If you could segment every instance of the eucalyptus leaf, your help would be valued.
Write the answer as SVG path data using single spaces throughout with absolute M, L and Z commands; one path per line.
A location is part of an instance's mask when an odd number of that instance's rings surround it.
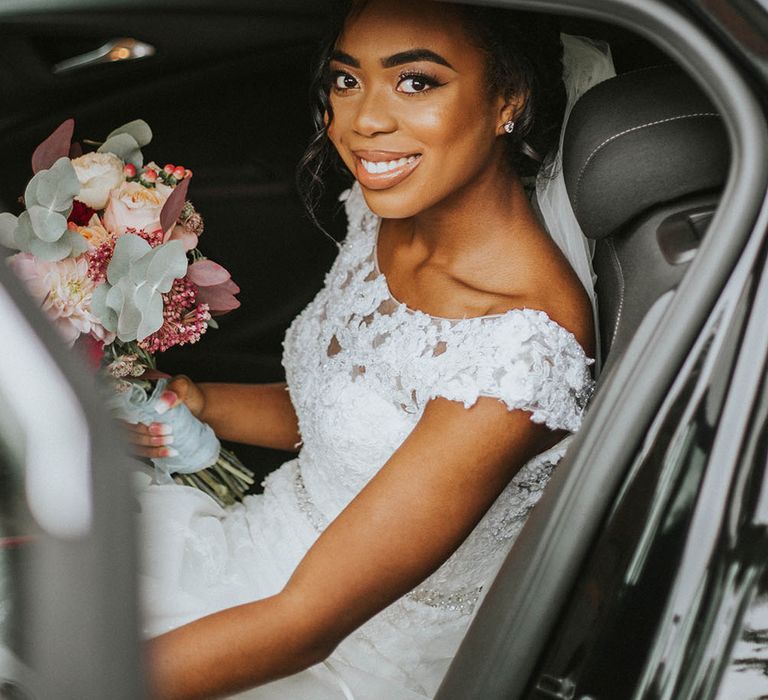
M 27 207 L 35 205 L 40 205 L 37 196 L 38 187 L 40 182 L 39 174 L 35 175 L 27 184 L 23 195 L 24 205 Z
M 141 311 L 141 320 L 136 333 L 137 340 L 141 341 L 161 328 L 163 323 L 163 301 L 161 295 L 155 294 L 149 297 L 140 307 Z
M 180 241 L 173 240 L 154 249 L 146 273 L 145 279 L 157 290 L 164 293 L 169 291 L 175 279 L 182 277 L 186 274 L 188 263 L 183 245 Z
M 68 158 L 61 158 L 48 170 L 40 170 L 29 182 L 24 194 L 25 204 L 28 209 L 33 206 L 38 205 L 60 212 L 67 211 L 72 205 L 73 198 L 80 192 L 80 185 L 75 170 Z
M 147 145 L 151 142 L 153 135 L 150 127 L 144 120 L 138 119 L 121 126 L 112 131 L 107 137 L 107 141 L 112 138 L 121 134 L 128 134 L 134 139 L 139 147 L 143 147 Z
M 38 205 L 34 205 L 28 208 L 31 223 L 35 234 L 38 238 L 47 243 L 53 243 L 59 240 L 67 231 L 67 219 L 57 212 Z
M 27 251 L 39 259 L 49 262 L 54 262 L 65 259 L 71 255 L 72 249 L 71 242 L 68 237 L 63 237 L 56 241 L 52 242 L 46 242 L 36 237 L 32 238 Z
M 123 278 L 111 292 L 109 296 L 113 297 L 115 301 L 120 298 L 122 302 L 119 308 L 119 314 L 117 330 L 117 334 L 120 339 L 124 341 L 131 341 L 137 339 L 137 330 L 141 322 L 142 316 L 142 309 L 138 306 L 136 298 L 136 287 L 132 284 L 128 278 Z
M 67 230 L 65 237 L 70 246 L 71 251 L 69 256 L 75 257 L 85 253 L 88 249 L 88 244 L 85 238 L 76 231 Z
M 106 142 L 99 147 L 98 153 L 112 153 L 126 163 L 131 163 L 137 168 L 141 168 L 143 164 L 143 157 L 139 145 L 134 137 L 126 133 L 120 133 L 116 135 L 109 137 Z
M 14 234 L 17 247 L 24 252 L 29 252 L 30 245 L 36 238 L 28 212 L 24 211 L 19 215 L 16 228 Z
M 18 223 L 18 218 L 14 215 L 5 211 L 4 213 L 0 213 L 0 246 L 11 249 L 18 249 L 18 246 L 16 242 L 15 233 Z
M 117 331 L 117 326 L 118 316 L 115 310 L 107 305 L 107 297 L 111 287 L 107 284 L 100 284 L 93 292 L 91 302 L 91 309 L 102 324 L 104 328 L 113 333 Z
M 29 211 L 24 211 L 19 217 L 15 233 L 16 246 L 21 250 L 32 254 L 46 261 L 56 261 L 82 254 L 87 248 L 87 243 L 83 237 L 75 231 L 71 231 L 65 228 L 65 232 L 59 239 L 52 242 L 45 241 L 37 236 L 32 224 Z
M 107 279 L 110 284 L 117 284 L 122 277 L 129 275 L 131 268 L 134 263 L 152 250 L 151 246 L 143 239 L 133 234 L 126 234 L 119 237 L 116 243 L 112 258 L 107 269 Z
M 186 254 L 182 244 L 176 241 L 153 248 L 144 240 L 132 234 L 126 234 L 118 239 L 107 273 L 107 280 L 100 288 L 109 288 L 108 292 L 100 292 L 97 298 L 97 314 L 101 318 L 108 315 L 110 326 L 104 325 L 109 329 L 116 328 L 116 332 L 121 341 L 143 340 L 163 326 L 163 302 L 162 293 L 169 291 L 175 279 L 183 276 L 187 269 Z

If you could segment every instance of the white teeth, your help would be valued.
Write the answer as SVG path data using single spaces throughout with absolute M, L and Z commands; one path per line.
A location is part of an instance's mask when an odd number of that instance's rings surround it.
M 368 161 L 364 159 L 360 159 L 366 171 L 372 174 L 376 174 L 388 172 L 402 167 L 408 164 L 415 162 L 417 158 L 416 156 L 411 156 L 407 157 L 403 157 L 397 160 L 385 161 Z

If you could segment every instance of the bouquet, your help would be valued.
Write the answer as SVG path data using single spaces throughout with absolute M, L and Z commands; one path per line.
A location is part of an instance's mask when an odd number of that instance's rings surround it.
M 213 317 L 239 307 L 238 288 L 225 268 L 206 258 L 196 246 L 204 228 L 203 219 L 186 196 L 193 172 L 183 166 L 144 164 L 142 148 L 151 142 L 152 132 L 144 120 L 133 121 L 111 132 L 103 143 L 84 142 L 97 150 L 84 153 L 82 145 L 72 142 L 74 119 L 65 120 L 34 152 L 32 159 L 33 176 L 23 194 L 24 211 L 17 217 L 9 213 L 0 213 L 0 245 L 19 252 L 7 260 L 69 345 L 83 344 L 109 383 L 109 404 L 117 416 L 134 423 L 158 420 L 155 405 L 165 386 L 165 375 L 157 371 L 156 354 L 178 345 L 196 343 L 209 327 L 217 327 Z M 176 455 L 153 460 L 159 482 L 174 480 L 203 489 L 223 505 L 239 500 L 253 482 L 253 476 L 231 452 L 222 449 L 211 429 L 193 417 L 183 404 L 169 411 L 162 419 L 173 424 Z

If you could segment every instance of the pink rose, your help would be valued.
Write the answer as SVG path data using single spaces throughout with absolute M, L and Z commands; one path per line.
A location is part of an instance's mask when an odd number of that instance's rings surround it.
M 129 229 L 151 233 L 161 228 L 160 221 L 160 215 L 162 208 L 173 189 L 159 182 L 154 188 L 148 188 L 137 182 L 126 182 L 110 193 L 109 200 L 103 218 L 104 227 L 116 236 L 121 236 Z

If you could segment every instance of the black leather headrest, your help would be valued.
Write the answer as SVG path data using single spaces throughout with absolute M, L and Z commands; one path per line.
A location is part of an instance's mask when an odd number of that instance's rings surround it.
M 725 181 L 729 160 L 728 142 L 721 118 L 699 88 L 676 66 L 658 66 L 624 74 L 598 84 L 586 93 L 573 108 L 566 130 L 563 147 L 564 178 L 575 215 L 586 237 L 598 239 L 617 231 L 623 224 L 650 207 L 690 194 L 720 188 Z

